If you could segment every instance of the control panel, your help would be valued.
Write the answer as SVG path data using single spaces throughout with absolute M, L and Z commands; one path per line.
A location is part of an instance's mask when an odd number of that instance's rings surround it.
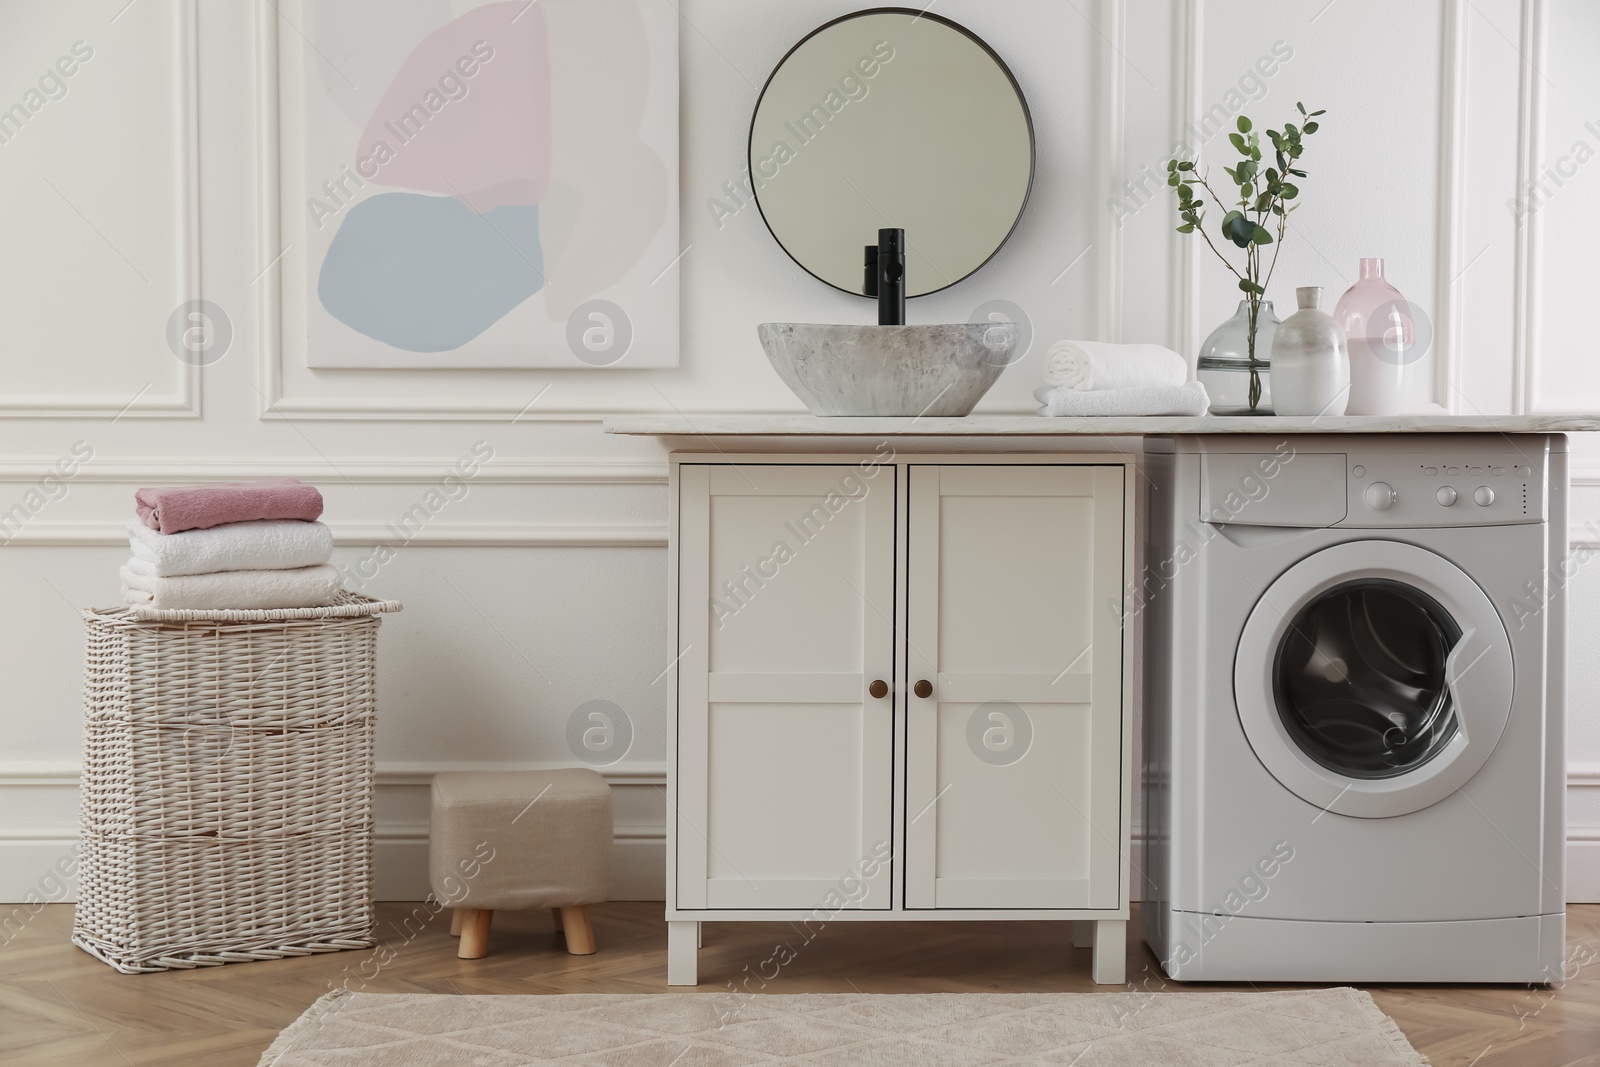
M 1484 450 L 1481 454 L 1464 451 L 1460 454 L 1436 455 L 1348 456 L 1347 513 L 1340 527 L 1432 527 L 1516 524 L 1545 520 L 1545 489 L 1542 473 L 1530 458 L 1514 451 Z

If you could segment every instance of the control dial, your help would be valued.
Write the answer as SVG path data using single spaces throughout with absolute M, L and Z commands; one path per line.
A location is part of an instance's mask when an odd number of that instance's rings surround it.
M 1474 492 L 1474 500 L 1480 506 L 1486 507 L 1491 505 L 1494 501 L 1495 497 L 1494 491 L 1488 486 L 1480 486 Z
M 1381 511 L 1386 510 L 1393 506 L 1397 498 L 1395 490 L 1388 483 L 1380 481 L 1370 484 L 1365 491 L 1365 501 L 1370 508 Z
M 1452 486 L 1441 486 L 1436 493 L 1436 498 L 1439 504 L 1446 507 L 1454 506 L 1458 499 L 1458 493 Z

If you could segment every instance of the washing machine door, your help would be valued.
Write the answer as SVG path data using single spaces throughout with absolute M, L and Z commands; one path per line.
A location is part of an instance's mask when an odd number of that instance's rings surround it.
M 1383 818 L 1419 811 L 1455 793 L 1484 765 L 1498 744 L 1509 718 L 1514 687 L 1510 637 L 1487 595 L 1464 571 L 1437 554 L 1398 541 L 1366 540 L 1327 547 L 1293 565 L 1266 589 L 1246 620 L 1235 657 L 1235 694 L 1240 722 L 1257 757 L 1281 784 L 1318 808 L 1348 817 Z

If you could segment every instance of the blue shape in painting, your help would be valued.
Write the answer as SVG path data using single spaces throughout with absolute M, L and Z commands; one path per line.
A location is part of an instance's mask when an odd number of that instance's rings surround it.
M 353 206 L 345 217 L 321 266 L 317 296 L 331 315 L 358 332 L 396 348 L 420 353 L 455 350 L 478 336 L 545 285 L 537 205 L 499 207 L 481 216 L 455 198 L 396 192 L 376 195 Z

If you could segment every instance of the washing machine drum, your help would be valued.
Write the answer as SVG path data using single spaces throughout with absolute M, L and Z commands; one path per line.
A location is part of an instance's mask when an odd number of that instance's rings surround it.
M 1499 741 L 1510 715 L 1513 679 L 1509 639 L 1500 618 L 1477 583 L 1444 558 L 1409 544 L 1364 540 L 1335 546 L 1303 559 L 1273 583 L 1251 611 L 1235 657 L 1235 688 L 1240 720 L 1259 759 L 1282 784 L 1318 808 L 1356 817 L 1390 817 L 1422 809 L 1455 792 L 1481 768 Z

